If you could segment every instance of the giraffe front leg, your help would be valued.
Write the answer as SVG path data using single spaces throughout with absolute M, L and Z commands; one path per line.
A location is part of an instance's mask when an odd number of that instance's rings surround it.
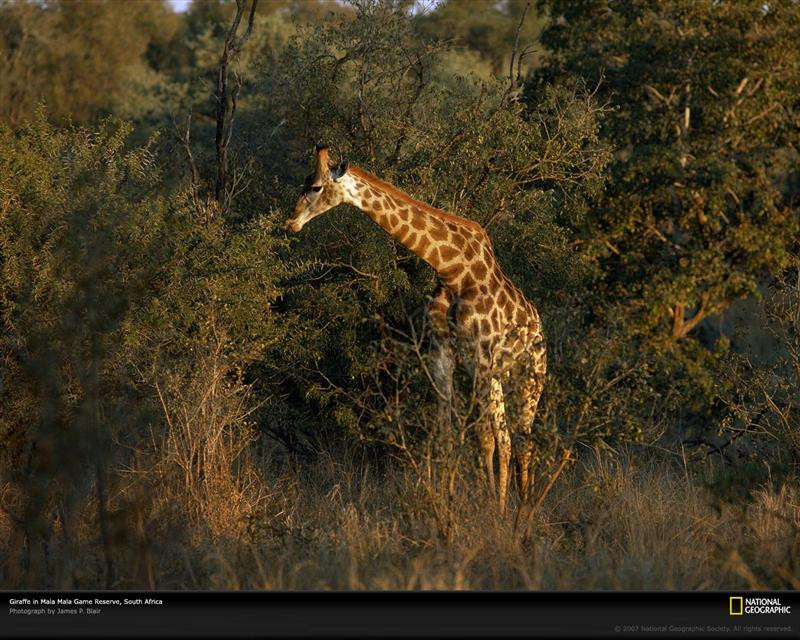
M 492 378 L 490 396 L 490 417 L 494 438 L 496 442 L 498 455 L 498 493 L 499 507 L 501 514 L 505 513 L 509 481 L 509 471 L 511 452 L 511 441 L 506 421 L 505 405 L 501 381 L 497 378 Z
M 434 336 L 432 350 L 432 376 L 437 398 L 437 411 L 433 444 L 433 451 L 437 457 L 445 463 L 448 494 L 453 496 L 455 488 L 456 465 L 454 458 L 454 436 L 452 418 L 454 357 L 449 341 L 442 342 Z
M 447 342 L 443 342 L 438 338 L 434 337 L 431 352 L 431 359 L 432 363 L 431 372 L 437 398 L 437 428 L 442 436 L 451 432 L 451 416 L 453 397 L 453 385 L 454 357 L 451 347 Z
M 494 471 L 494 457 L 496 438 L 496 430 L 494 426 L 494 413 L 492 403 L 492 389 L 490 369 L 479 364 L 474 373 L 474 386 L 473 391 L 478 411 L 477 420 L 475 424 L 478 439 L 479 453 L 479 466 L 483 468 L 490 493 L 493 499 L 497 498 L 496 485 Z
M 452 438 L 452 426 L 451 422 L 453 395 L 453 377 L 455 362 L 450 336 L 448 320 L 448 312 L 454 296 L 446 287 L 440 286 L 432 298 L 428 310 L 428 317 L 432 332 L 431 363 L 431 373 L 437 397 L 437 425 L 438 435 L 442 442 L 447 441 Z
M 433 450 L 435 456 L 444 462 L 448 495 L 453 496 L 455 491 L 456 465 L 454 454 L 453 409 L 453 379 L 455 364 L 455 358 L 448 319 L 449 309 L 453 300 L 453 293 L 441 284 L 430 301 L 427 313 L 432 335 L 431 346 L 431 375 L 436 396 L 437 412 L 434 429 Z

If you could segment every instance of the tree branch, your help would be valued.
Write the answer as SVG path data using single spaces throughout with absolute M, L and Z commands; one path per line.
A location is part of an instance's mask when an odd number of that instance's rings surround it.
M 713 305 L 709 304 L 711 296 L 710 292 L 704 292 L 701 296 L 701 300 L 699 308 L 693 316 L 687 320 L 685 318 L 685 303 L 677 303 L 672 311 L 673 317 L 673 322 L 671 334 L 673 339 L 677 341 L 683 338 L 703 320 L 710 315 L 719 311 L 727 306 L 732 301 L 729 299 L 725 299 Z
M 191 148 L 191 141 L 190 136 L 192 113 L 190 109 L 186 122 L 185 128 L 182 132 L 175 123 L 177 141 L 182 147 L 186 156 L 188 168 L 189 168 L 192 199 L 195 206 L 199 208 L 200 199 L 199 196 L 200 180 L 198 168 Z
M 514 91 L 518 87 L 518 82 L 515 81 L 514 72 L 514 65 L 517 58 L 517 53 L 519 42 L 519 37 L 527 13 L 530 7 L 530 1 L 526 5 L 517 28 L 509 66 L 509 87 L 507 93 Z M 521 63 L 521 56 L 520 58 L 520 65 Z
M 247 6 L 247 0 L 236 0 L 236 11 L 230 27 L 227 33 L 218 65 L 215 95 L 216 103 L 216 126 L 215 143 L 217 167 L 217 174 L 214 192 L 214 197 L 221 207 L 226 207 L 226 189 L 228 161 L 228 151 L 232 135 L 233 122 L 236 106 L 236 99 L 242 83 L 238 79 L 232 92 L 228 87 L 229 67 L 232 60 L 239 55 L 243 47 L 252 34 L 258 0 L 252 0 L 247 27 L 241 37 L 237 38 L 236 35 Z

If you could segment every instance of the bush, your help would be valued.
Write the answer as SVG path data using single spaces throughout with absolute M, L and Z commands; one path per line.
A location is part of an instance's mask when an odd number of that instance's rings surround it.
M 107 583 L 112 584 L 113 528 L 123 530 L 130 525 L 123 512 L 118 523 L 111 516 L 118 468 L 131 467 L 135 456 L 148 449 L 148 439 L 168 444 L 156 453 L 171 458 L 183 456 L 189 485 L 209 481 L 213 472 L 234 483 L 239 444 L 213 449 L 220 432 L 237 442 L 251 408 L 245 392 L 244 368 L 278 338 L 269 307 L 278 295 L 274 281 L 282 272 L 274 257 L 274 239 L 266 220 L 231 229 L 210 209 L 198 210 L 186 193 L 165 191 L 151 145 L 125 150 L 130 126 L 110 121 L 94 131 L 80 128 L 56 129 L 41 115 L 17 133 L 0 128 L 4 153 L 0 162 L 0 310 L 4 322 L 0 427 L 0 482 L 9 498 L 3 505 L 16 521 L 8 571 L 26 566 L 35 584 L 48 575 L 46 545 L 71 545 L 87 501 L 95 494 L 99 504 L 97 521 L 105 547 Z M 204 446 L 204 457 L 187 460 L 175 430 L 189 426 L 192 441 Z M 207 500 L 208 486 L 185 486 L 184 501 Z M 53 584 L 71 580 L 69 566 L 61 566 Z M 208 437 L 196 433 L 199 428 L 213 431 Z M 19 574 L 10 583 L 22 584 Z

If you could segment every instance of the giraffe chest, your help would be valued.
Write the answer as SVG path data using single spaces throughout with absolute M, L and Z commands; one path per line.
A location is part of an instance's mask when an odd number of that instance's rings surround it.
M 544 338 L 538 313 L 533 305 L 524 300 L 512 300 L 512 304 L 490 304 L 502 296 L 490 299 L 460 300 L 456 303 L 455 317 L 460 338 L 468 342 L 479 363 L 483 366 L 489 366 L 496 372 L 503 372 L 518 364 L 525 358 L 541 359 L 539 351 L 543 353 Z

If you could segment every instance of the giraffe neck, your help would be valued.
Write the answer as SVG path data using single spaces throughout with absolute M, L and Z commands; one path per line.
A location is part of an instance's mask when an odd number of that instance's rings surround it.
M 354 180 L 348 192 L 348 202 L 364 211 L 373 221 L 384 229 L 399 242 L 434 268 L 443 282 L 458 295 L 489 280 L 496 273 L 496 265 L 491 245 L 483 228 L 476 223 L 435 208 L 412 198 L 398 189 L 357 167 L 350 166 L 348 173 Z

